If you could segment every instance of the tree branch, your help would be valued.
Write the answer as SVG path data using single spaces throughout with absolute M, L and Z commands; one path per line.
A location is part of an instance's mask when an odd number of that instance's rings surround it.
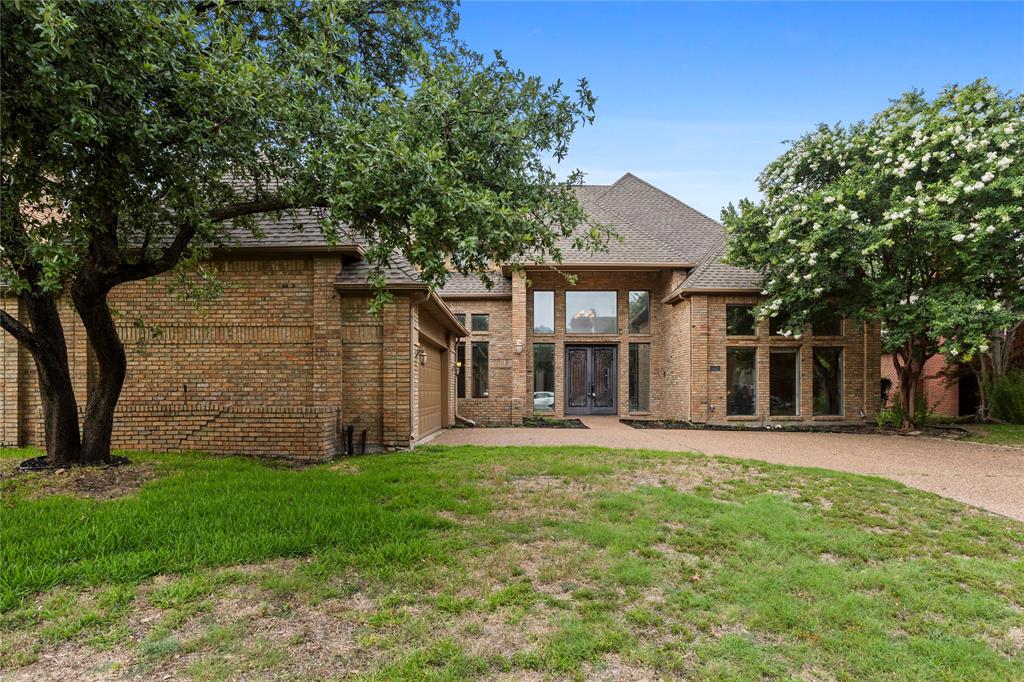
M 38 340 L 33 332 L 5 310 L 0 310 L 0 326 L 31 351 L 39 347 Z

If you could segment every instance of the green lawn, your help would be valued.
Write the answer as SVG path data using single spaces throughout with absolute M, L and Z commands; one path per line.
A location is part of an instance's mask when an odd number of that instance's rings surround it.
M 299 470 L 200 455 L 132 455 L 152 479 L 125 497 L 101 500 L 59 494 L 60 478 L 21 475 L 1 482 L 0 671 L 32 678 L 123 675 L 223 679 L 241 676 L 374 679 L 557 678 L 844 679 L 999 680 L 1024 678 L 1024 525 L 882 479 L 685 454 L 576 448 L 426 448 L 410 453 L 367 456 Z M 7 469 L 26 451 L 5 451 Z
M 1006 424 L 986 424 L 984 425 L 971 425 L 966 427 L 971 433 L 964 440 L 986 443 L 1024 447 L 1024 425 Z

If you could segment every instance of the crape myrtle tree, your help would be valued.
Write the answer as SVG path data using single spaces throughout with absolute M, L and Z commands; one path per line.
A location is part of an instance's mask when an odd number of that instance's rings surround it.
M 561 83 L 545 84 L 510 67 L 497 53 L 491 61 L 469 51 L 454 38 L 458 17 L 450 0 L 367 1 L 133 0 L 100 3 L 87 0 L 5 0 L 0 4 L 2 165 L 0 169 L 0 277 L 28 319 L 0 311 L 1 324 L 35 359 L 41 394 L 47 452 L 53 463 L 109 461 L 113 415 L 126 373 L 126 357 L 107 298 L 114 286 L 166 273 L 200 273 L 182 282 L 203 281 L 202 260 L 234 227 L 258 232 L 256 217 L 269 214 L 285 219 L 299 208 L 319 211 L 328 241 L 355 234 L 367 240 L 377 308 L 388 300 L 381 272 L 395 253 L 408 258 L 431 286 L 441 285 L 451 264 L 464 273 L 479 272 L 496 260 L 517 265 L 529 259 L 559 259 L 558 241 L 574 234 L 579 248 L 599 248 L 605 238 L 600 227 L 588 227 L 572 190 L 580 175 L 556 178 L 551 163 L 563 160 L 573 130 L 592 121 L 594 99 L 584 80 L 567 92 Z M 82 320 L 97 363 L 97 380 L 90 389 L 80 430 L 59 307 L 66 300 Z
M 948 86 L 931 101 L 918 91 L 906 93 L 870 120 L 852 125 L 824 125 L 790 143 L 788 150 L 765 168 L 758 178 L 762 201 L 745 200 L 722 211 L 730 237 L 729 261 L 764 272 L 765 282 L 759 316 L 788 316 L 785 332 L 798 337 L 819 314 L 836 313 L 855 320 L 881 322 L 884 350 L 891 352 L 899 380 L 904 429 L 912 427 L 917 411 L 916 400 L 924 363 L 939 351 L 966 360 L 992 350 L 991 338 L 1021 316 L 1024 279 L 1024 97 L 1003 92 L 982 80 L 964 87 Z

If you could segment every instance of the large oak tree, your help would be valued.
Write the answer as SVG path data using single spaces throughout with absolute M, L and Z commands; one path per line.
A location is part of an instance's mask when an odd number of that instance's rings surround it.
M 380 272 L 395 253 L 419 266 L 427 283 L 441 285 L 451 263 L 464 273 L 481 271 L 496 259 L 514 265 L 528 259 L 559 257 L 557 241 L 576 233 L 579 247 L 597 246 L 604 237 L 599 229 L 576 230 L 586 221 L 571 189 L 579 174 L 558 180 L 550 164 L 563 159 L 575 128 L 591 121 L 594 100 L 584 80 L 572 92 L 512 69 L 498 54 L 491 61 L 469 51 L 454 38 L 458 16 L 449 0 L 317 0 L 282 2 L 259 0 L 121 0 L 101 3 L 88 0 L 5 0 L 0 4 L 2 165 L 0 172 L 0 278 L 20 300 L 28 321 L 0 311 L 1 326 L 29 350 L 36 363 L 42 399 L 47 453 L 56 462 L 95 462 L 109 459 L 114 410 L 125 378 L 126 357 L 107 296 L 116 285 L 196 266 L 233 226 L 256 230 L 255 216 L 313 208 L 322 212 L 324 234 L 335 240 L 343 230 L 366 238 L 380 304 L 387 299 Z M 98 363 L 98 379 L 89 394 L 81 430 L 58 303 L 68 299 L 81 318 Z

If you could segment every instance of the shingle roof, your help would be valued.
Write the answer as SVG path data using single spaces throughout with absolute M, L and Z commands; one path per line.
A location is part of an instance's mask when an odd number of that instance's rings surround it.
M 608 186 L 586 185 L 577 188 L 578 197 L 582 206 L 595 221 L 609 226 L 624 239 L 610 241 L 607 252 L 585 253 L 571 249 L 571 239 L 560 242 L 566 263 L 677 264 L 682 265 L 699 263 L 724 237 L 724 228 L 718 223 L 668 194 L 628 172 L 613 184 Z
M 269 214 L 256 215 L 256 224 L 263 237 L 254 236 L 249 229 L 229 226 L 225 237 L 221 242 L 222 247 L 229 248 L 296 249 L 326 247 L 328 244 L 319 227 L 323 216 L 317 211 L 309 208 L 295 211 L 282 213 L 279 217 Z M 361 241 L 358 237 L 342 233 L 339 237 L 339 247 L 360 245 Z
M 451 298 L 456 298 L 460 296 L 481 296 L 510 297 L 512 293 L 511 279 L 498 272 L 489 274 L 493 287 L 489 290 L 477 275 L 463 275 L 459 273 L 451 273 L 445 284 L 438 292 L 442 297 Z
M 670 297 L 678 293 L 684 293 L 689 290 L 712 289 L 730 289 L 757 290 L 761 289 L 763 278 L 758 272 L 726 264 L 722 260 L 725 254 L 726 243 L 724 237 L 718 247 L 710 252 Z
M 403 256 L 393 256 L 389 267 L 385 269 L 385 278 L 388 285 L 423 285 L 414 267 Z M 342 270 L 336 278 L 335 283 L 340 285 L 359 286 L 366 284 L 371 268 L 367 261 L 359 261 L 343 265 Z
M 688 289 L 725 288 L 750 289 L 760 288 L 761 277 L 758 273 L 722 263 L 726 234 L 722 225 L 629 172 L 611 185 L 585 185 L 575 188 L 580 203 L 595 222 L 610 226 L 623 240 L 611 239 L 605 252 L 585 253 L 572 249 L 572 239 L 560 240 L 565 264 L 655 265 L 685 267 L 697 265 L 677 291 Z M 259 216 L 256 221 L 263 238 L 254 237 L 248 229 L 231 229 L 222 244 L 225 248 L 253 248 L 286 249 L 324 248 L 328 245 L 319 228 L 321 213 L 315 210 L 301 210 L 276 217 L 269 215 Z M 453 274 L 439 294 L 450 297 L 461 295 L 511 295 L 511 281 L 496 274 L 493 288 L 489 291 L 477 277 Z M 421 284 L 415 269 L 404 257 L 396 255 L 386 273 L 388 284 Z M 345 265 L 337 280 L 339 284 L 363 284 L 370 269 L 364 262 Z M 363 237 L 342 233 L 337 247 L 365 246 Z

